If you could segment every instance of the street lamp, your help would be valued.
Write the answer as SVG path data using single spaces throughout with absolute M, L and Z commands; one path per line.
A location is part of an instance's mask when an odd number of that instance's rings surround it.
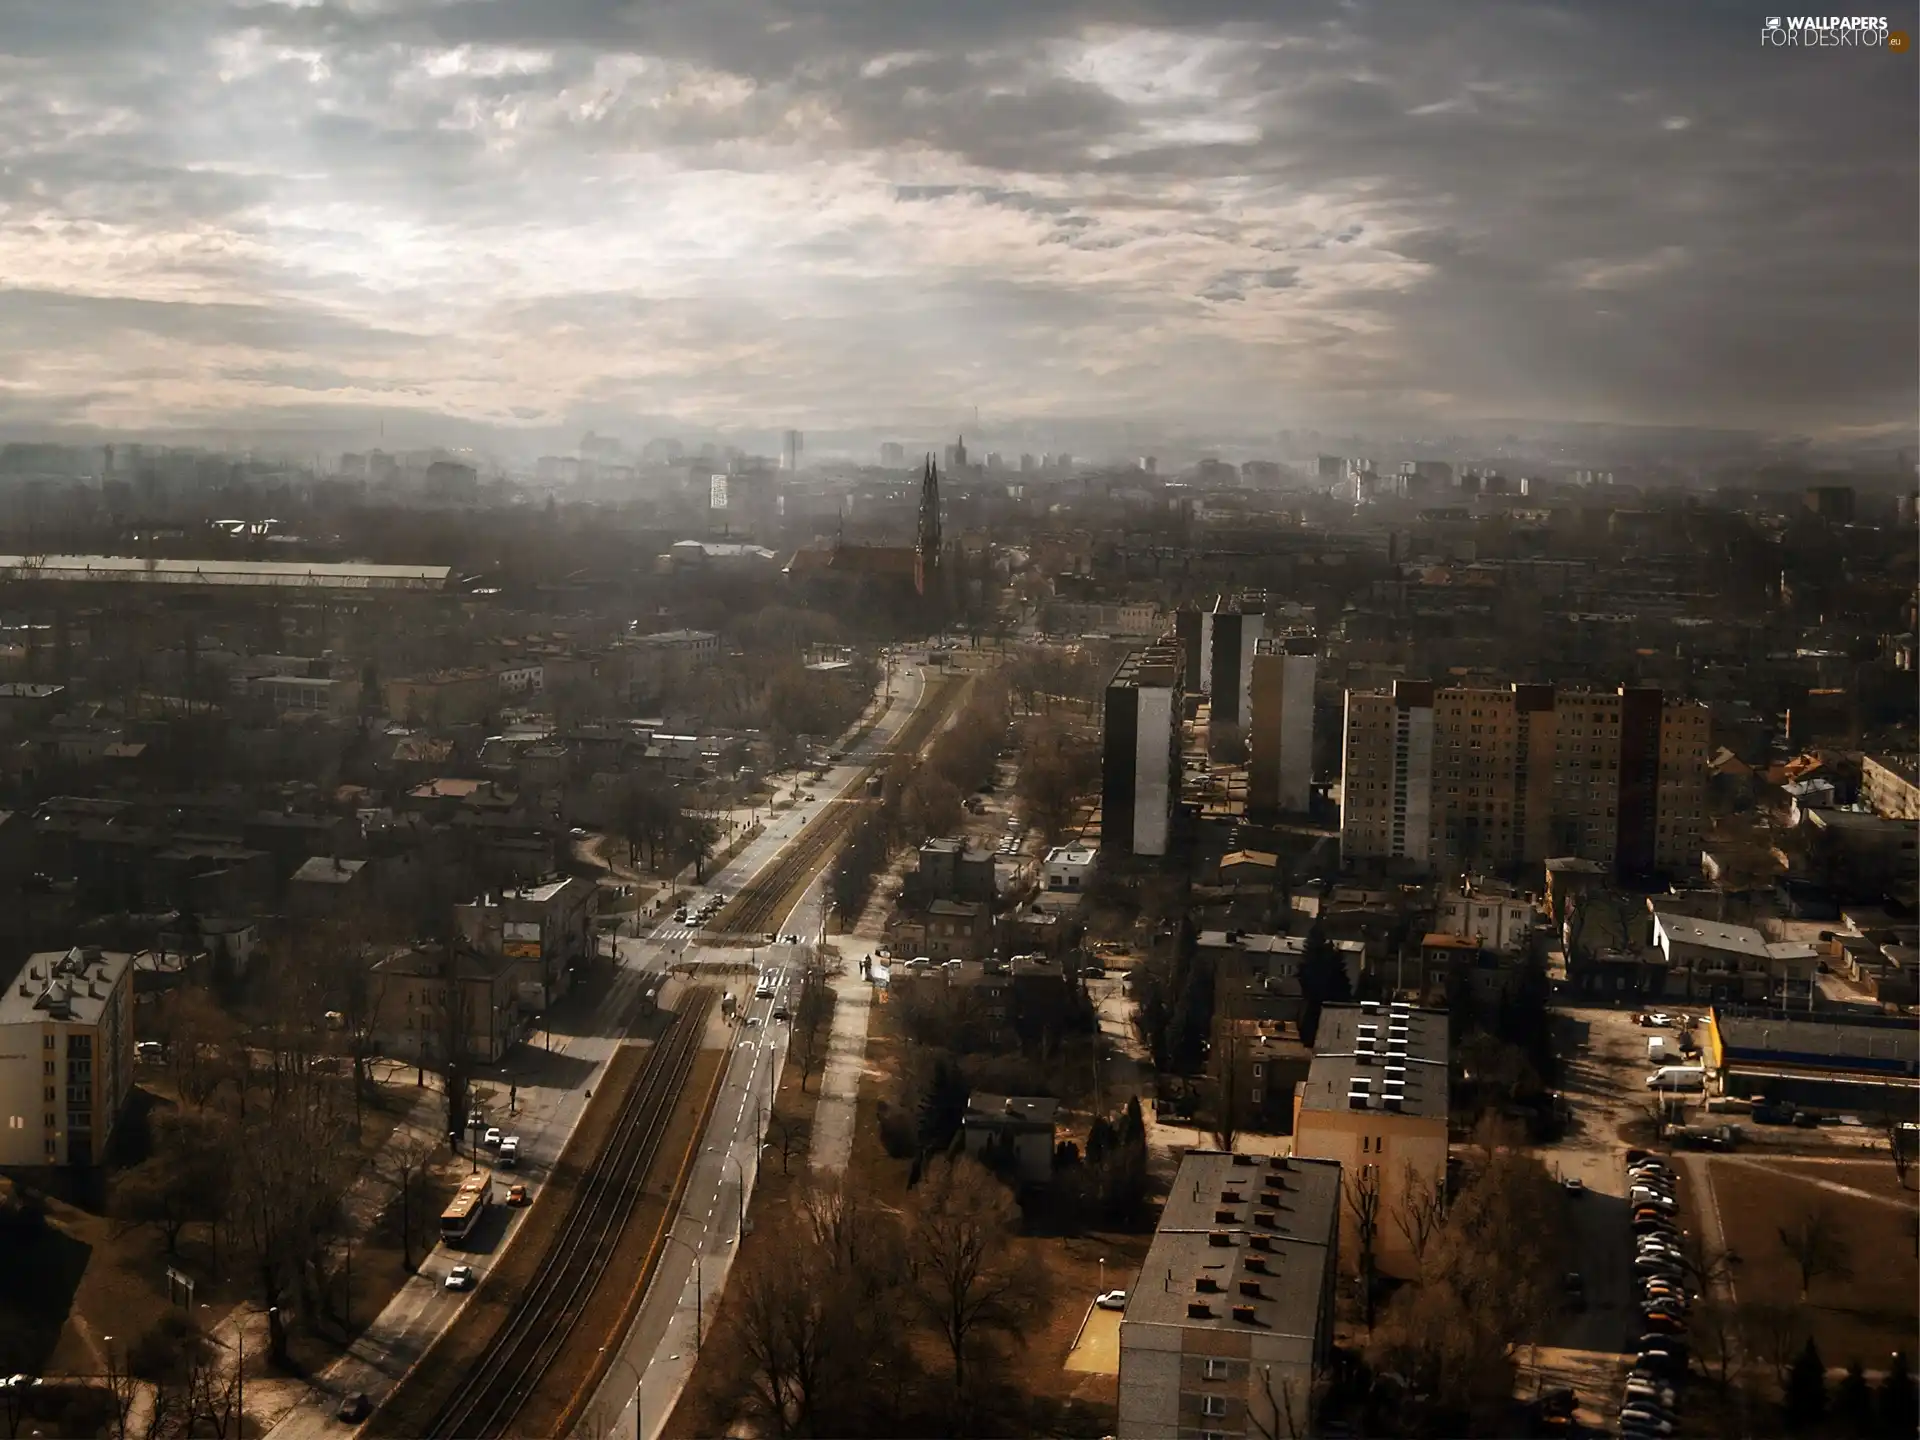
M 616 1364 L 624 1364 L 633 1376 L 633 1404 L 636 1412 L 635 1433 L 636 1440 L 644 1440 L 645 1434 L 643 1421 L 642 1396 L 643 1375 L 639 1368 L 621 1352 L 603 1344 L 599 1349 L 600 1353 L 608 1355 L 609 1366 Z
M 730 1151 L 723 1156 L 723 1178 L 725 1165 L 730 1162 L 734 1165 L 739 1183 L 736 1239 L 744 1238 L 747 1201 L 744 1168 L 736 1154 Z
M 703 1313 L 703 1285 L 702 1254 L 694 1244 L 676 1235 L 668 1234 L 663 1237 L 666 1244 L 677 1244 L 686 1248 L 693 1258 L 696 1290 L 696 1337 L 695 1350 L 696 1354 L 700 1351 L 704 1328 Z

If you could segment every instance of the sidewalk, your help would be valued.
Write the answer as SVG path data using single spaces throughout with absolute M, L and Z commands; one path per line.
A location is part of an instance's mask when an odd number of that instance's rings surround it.
M 810 1169 L 832 1176 L 842 1175 L 850 1161 L 856 1124 L 859 1084 L 864 1073 L 866 1042 L 874 999 L 874 985 L 862 975 L 862 962 L 870 959 L 881 943 L 885 919 L 897 889 L 896 877 L 890 872 L 877 883 L 851 932 L 832 940 L 841 957 L 840 970 L 829 979 L 836 999 L 833 1024 L 815 1112 L 809 1158 Z

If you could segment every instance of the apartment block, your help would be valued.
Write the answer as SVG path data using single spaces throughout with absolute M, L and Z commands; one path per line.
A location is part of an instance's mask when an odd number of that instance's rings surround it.
M 132 1011 L 134 954 L 89 948 L 32 954 L 0 1001 L 0 1166 L 90 1166 L 100 1164 L 133 1083 L 134 1036 Z
M 1253 654 L 1250 683 L 1248 806 L 1251 810 L 1303 813 L 1310 808 L 1313 770 L 1314 704 L 1318 643 L 1312 632 L 1297 631 L 1259 639 Z
M 1444 1012 L 1365 1000 L 1357 1005 L 1328 1005 L 1321 1013 L 1312 1063 L 1305 1083 L 1294 1091 L 1294 1155 L 1338 1162 L 1346 1187 L 1377 1186 L 1378 1220 L 1374 1243 L 1375 1264 L 1381 1273 L 1407 1278 L 1416 1273 L 1417 1261 L 1403 1223 L 1415 1188 L 1444 1183 L 1448 1141 L 1448 1017 Z M 1342 1205 L 1340 1252 L 1351 1259 L 1359 1254 L 1353 1204 Z
M 1103 728 L 1102 847 L 1150 857 L 1167 854 L 1174 812 L 1180 793 L 1184 661 L 1179 647 L 1157 644 L 1134 651 L 1123 660 L 1106 688 Z
M 1210 706 L 1208 745 L 1213 753 L 1237 758 L 1243 751 L 1252 709 L 1252 681 L 1254 656 L 1264 632 L 1267 597 L 1261 592 L 1220 595 L 1213 609 L 1209 631 L 1210 654 L 1208 667 Z
M 1343 753 L 1342 862 L 1389 861 L 1423 873 L 1457 873 L 1481 866 L 1537 863 L 1556 856 L 1599 862 L 1622 874 L 1687 871 L 1698 865 L 1704 822 L 1708 709 L 1652 689 L 1622 687 L 1615 692 L 1561 691 L 1539 684 L 1501 688 L 1437 687 L 1430 681 L 1398 681 L 1390 692 L 1348 692 Z
M 1120 1327 L 1120 1365 L 1117 1433 L 1121 1440 L 1201 1440 L 1205 1437 L 1258 1437 L 1285 1440 L 1313 1434 L 1317 1377 L 1327 1362 L 1332 1345 L 1341 1181 L 1339 1166 L 1321 1161 L 1192 1150 L 1183 1157 L 1138 1280 L 1131 1289 Z

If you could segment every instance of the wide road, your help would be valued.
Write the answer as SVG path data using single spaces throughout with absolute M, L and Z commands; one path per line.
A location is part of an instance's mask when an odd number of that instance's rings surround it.
M 617 940 L 615 969 L 605 985 L 566 1004 L 545 1030 L 511 1053 L 496 1074 L 480 1077 L 496 1089 L 495 1110 L 504 1109 L 508 1083 L 515 1085 L 515 1115 L 489 1113 L 489 1121 L 522 1135 L 522 1167 L 498 1178 L 541 1185 L 574 1129 L 601 1068 L 626 1038 L 636 1005 L 674 963 L 735 965 L 749 958 L 782 972 L 796 969 L 790 947 L 689 945 L 691 927 L 674 922 L 668 908 L 645 934 Z M 359 1391 L 378 1403 L 449 1325 L 471 1293 L 447 1292 L 441 1284 L 450 1265 L 473 1262 L 484 1272 L 507 1244 L 525 1212 L 499 1207 L 506 1227 L 480 1255 L 437 1247 L 345 1354 L 319 1374 L 271 1430 L 272 1440 L 317 1440 L 344 1435 L 357 1428 L 334 1417 L 341 1400 Z M 688 1244 L 698 1237 L 706 1254 L 731 1244 L 732 1230 L 718 1238 L 719 1221 L 726 1219 L 717 1172 L 726 1169 L 727 1204 L 738 1210 L 740 1165 L 749 1177 L 758 1154 L 760 1117 L 741 1101 L 779 1072 L 786 1046 L 785 1028 L 768 1023 L 778 998 L 752 1003 L 753 1024 L 743 1028 L 674 1234 L 685 1243 L 669 1244 L 634 1331 L 639 1334 L 667 1284 L 686 1288 L 689 1311 L 694 1305 Z M 885 751 L 925 694 L 924 655 L 896 659 L 882 719 L 809 793 L 814 797 L 775 814 L 762 834 L 707 880 L 706 891 L 732 895 L 773 864 L 835 797 L 858 786 L 866 765 Z M 742 999 L 751 1001 L 754 985 L 736 978 L 732 986 Z M 708 1211 L 715 1215 L 716 1236 L 704 1235 Z M 726 1269 L 707 1263 L 709 1284 Z M 790 933 L 793 923 L 785 916 L 776 930 Z
M 774 974 L 774 995 L 755 999 L 751 982 L 728 1071 L 672 1232 L 637 1318 L 609 1365 L 582 1432 L 622 1440 L 658 1437 L 691 1374 L 700 1331 L 711 1325 L 715 1304 L 727 1281 L 744 1214 L 744 1199 L 752 1193 L 770 1114 L 768 1100 L 787 1053 L 787 1026 L 772 1020 L 772 1011 L 792 1002 L 804 949 L 819 940 L 825 924 L 820 883 L 813 884 L 771 927 L 775 934 L 801 934 L 802 946 L 704 943 L 684 951 L 685 962 L 736 964 L 747 955 Z M 833 797 L 856 789 L 868 764 L 887 750 L 925 694 L 925 667 L 918 652 L 896 664 L 890 706 L 873 732 L 815 790 L 814 815 Z M 716 891 L 732 894 L 776 861 L 804 826 L 787 816 L 717 877 Z

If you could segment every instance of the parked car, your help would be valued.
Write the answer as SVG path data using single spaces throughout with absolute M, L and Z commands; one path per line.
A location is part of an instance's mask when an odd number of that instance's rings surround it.
M 471 1265 L 462 1264 L 451 1267 L 444 1280 L 444 1288 L 450 1291 L 465 1291 L 473 1288 L 477 1279 L 475 1269 Z
M 503 1138 L 502 1131 L 496 1127 L 488 1127 L 484 1133 L 483 1138 L 483 1143 L 486 1147 L 496 1149 L 500 1146 Z
M 1122 1289 L 1115 1289 L 1103 1293 L 1098 1296 L 1095 1303 L 1098 1308 L 1106 1310 L 1122 1311 L 1126 1308 L 1128 1292 Z
M 371 1411 L 371 1402 L 364 1392 L 356 1392 L 343 1399 L 336 1412 L 336 1418 L 344 1422 L 356 1424 L 366 1419 Z
M 523 1183 L 516 1183 L 509 1186 L 506 1199 L 506 1203 L 513 1206 L 525 1206 L 530 1203 L 527 1186 Z
M 1562 1187 L 1570 1198 L 1579 1198 L 1584 1196 L 1586 1188 L 1583 1179 L 1577 1176 L 1566 1176 L 1561 1180 Z

